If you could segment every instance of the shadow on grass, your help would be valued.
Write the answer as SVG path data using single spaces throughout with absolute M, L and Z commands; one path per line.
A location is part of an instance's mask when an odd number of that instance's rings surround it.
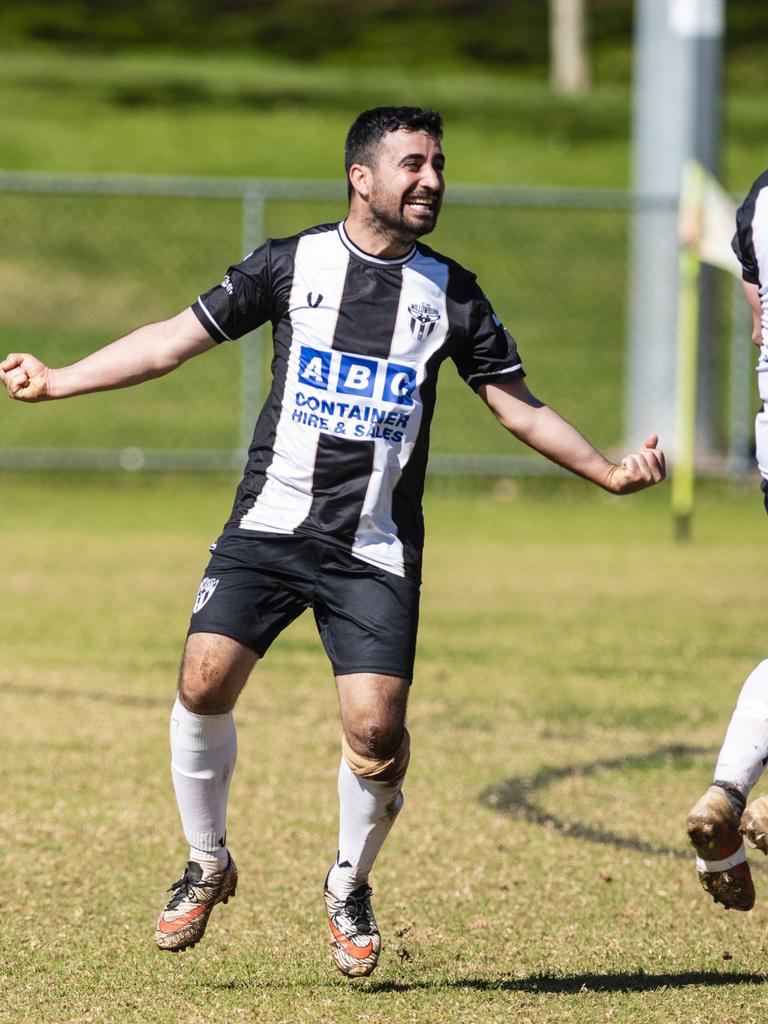
M 413 981 L 375 981 L 360 979 L 350 982 L 335 978 L 329 983 L 335 988 L 340 986 L 364 995 L 429 991 L 461 990 L 487 992 L 519 992 L 531 994 L 585 995 L 591 993 L 626 993 L 699 987 L 710 988 L 733 986 L 763 986 L 768 980 L 767 976 L 753 973 L 709 971 L 653 974 L 639 971 L 613 974 L 600 974 L 590 973 L 563 975 L 536 974 L 521 978 L 462 978 Z M 265 984 L 262 978 L 255 984 L 248 981 L 208 982 L 201 986 L 209 990 L 247 990 L 268 987 L 297 990 L 297 985 L 274 980 Z
M 639 972 L 601 975 L 589 973 L 562 976 L 536 975 L 525 978 L 497 979 L 471 978 L 431 983 L 424 982 L 408 983 L 389 982 L 371 983 L 366 990 L 371 993 L 397 992 L 424 989 L 464 989 L 476 991 L 505 991 L 573 995 L 606 992 L 637 992 L 658 990 L 666 988 L 677 989 L 696 986 L 713 987 L 744 985 L 764 985 L 767 979 L 765 975 L 731 972 L 693 972 L 653 974 Z
M 513 777 L 483 791 L 479 796 L 480 803 L 489 808 L 575 838 L 598 844 L 631 850 L 649 855 L 689 860 L 693 854 L 688 850 L 657 845 L 629 835 L 625 835 L 584 823 L 564 820 L 535 804 L 532 798 L 534 794 L 565 778 L 583 777 L 635 768 L 651 768 L 665 764 L 673 770 L 681 762 L 706 755 L 712 758 L 716 752 L 711 748 L 677 744 L 656 748 L 648 752 L 582 764 L 548 767 L 529 777 Z
M 161 697 L 115 693 L 100 691 L 76 691 L 43 686 L 21 685 L 3 682 L 2 687 L 3 694 L 26 697 L 41 697 L 49 699 L 68 701 L 85 701 L 135 707 L 158 707 L 168 709 L 170 706 L 168 694 Z

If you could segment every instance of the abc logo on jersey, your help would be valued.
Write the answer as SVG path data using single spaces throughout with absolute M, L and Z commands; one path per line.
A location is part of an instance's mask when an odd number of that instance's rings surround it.
M 414 405 L 412 395 L 416 385 L 416 372 L 414 368 L 382 360 L 365 358 L 360 356 L 301 346 L 299 358 L 299 381 L 303 384 L 318 389 L 346 395 L 409 406 Z

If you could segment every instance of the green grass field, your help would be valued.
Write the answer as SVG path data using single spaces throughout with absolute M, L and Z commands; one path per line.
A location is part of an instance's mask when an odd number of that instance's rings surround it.
M 339 731 L 332 681 L 310 616 L 296 622 L 257 669 L 238 706 L 240 756 L 231 801 L 230 838 L 242 875 L 237 899 L 214 913 L 204 944 L 176 959 L 154 952 L 151 933 L 167 886 L 179 875 L 185 852 L 168 775 L 167 720 L 185 625 L 208 549 L 228 510 L 234 479 L 228 476 L 7 474 L 0 476 L 5 541 L 0 726 L 4 869 L 0 1020 L 12 1022 L 149 1022 L 492 1021 L 723 1024 L 765 1020 L 768 874 L 753 854 L 759 903 L 749 915 L 725 914 L 700 891 L 682 833 L 686 810 L 705 785 L 741 680 L 765 653 L 756 553 L 763 549 L 764 515 L 754 488 L 707 484 L 700 493 L 691 544 L 673 543 L 666 491 L 613 499 L 578 481 L 430 485 L 426 505 L 429 528 L 419 660 L 409 711 L 414 751 L 403 814 L 375 870 L 375 904 L 385 943 L 380 968 L 363 983 L 347 983 L 329 967 L 320 887 L 335 841 L 335 787 Z

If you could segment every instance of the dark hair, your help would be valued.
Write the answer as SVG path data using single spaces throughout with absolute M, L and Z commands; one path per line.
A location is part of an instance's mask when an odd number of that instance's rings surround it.
M 362 112 L 356 119 L 349 130 L 345 142 L 345 168 L 348 179 L 350 167 L 356 163 L 371 167 L 376 164 L 378 146 L 385 134 L 403 129 L 414 132 L 424 131 L 438 141 L 442 138 L 443 128 L 441 115 L 437 112 L 427 108 L 403 106 L 401 107 L 378 107 Z

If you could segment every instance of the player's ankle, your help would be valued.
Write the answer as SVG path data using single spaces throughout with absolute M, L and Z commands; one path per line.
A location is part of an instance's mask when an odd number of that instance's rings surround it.
M 326 879 L 324 888 L 339 900 L 344 900 L 362 885 L 368 882 L 367 877 L 361 878 L 351 869 L 334 864 L 329 871 Z
M 207 851 L 201 851 L 190 847 L 189 860 L 199 864 L 203 873 L 203 877 L 219 872 L 226 868 L 230 858 L 227 848 L 211 852 Z
M 743 792 L 736 784 L 726 781 L 717 779 L 711 784 L 723 790 L 738 818 L 740 818 L 745 809 L 748 795 Z

